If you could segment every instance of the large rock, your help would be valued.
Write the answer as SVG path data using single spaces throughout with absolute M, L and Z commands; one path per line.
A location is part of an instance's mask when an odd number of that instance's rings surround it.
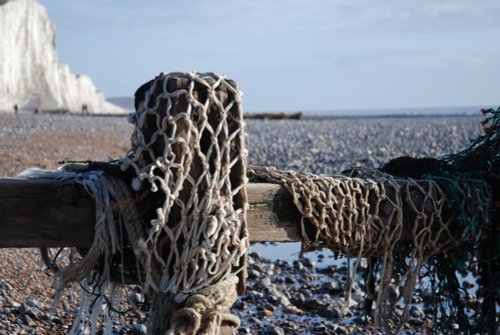
M 56 45 L 55 28 L 49 19 L 46 9 L 34 0 L 0 0 L 0 111 L 12 111 L 15 104 L 22 108 L 37 108 L 41 111 L 66 111 L 81 114 L 83 105 L 89 113 L 126 113 L 126 110 L 106 101 L 103 94 L 97 91 L 90 78 L 84 75 L 75 75 L 71 73 L 68 66 L 58 64 Z

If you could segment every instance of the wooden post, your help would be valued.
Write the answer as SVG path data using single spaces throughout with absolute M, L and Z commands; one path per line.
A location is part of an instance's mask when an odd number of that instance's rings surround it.
M 139 88 L 135 95 L 136 119 L 130 160 L 124 162 L 124 166 L 133 166 L 129 169 L 137 174 L 153 174 L 153 167 L 156 180 L 154 186 L 146 181 L 136 189 L 140 197 L 144 195 L 143 202 L 136 207 L 145 214 L 144 221 L 149 222 L 158 218 L 156 208 L 150 208 L 150 204 L 157 203 L 161 206 L 173 200 L 163 192 L 150 192 L 151 188 L 157 186 L 156 181 L 168 181 L 170 190 L 176 199 L 168 208 L 168 229 L 174 229 L 201 225 L 207 219 L 205 211 L 200 221 L 186 222 L 192 219 L 187 213 L 195 207 L 204 209 L 208 206 L 213 210 L 223 202 L 225 208 L 235 212 L 242 212 L 246 204 L 246 190 L 244 186 L 246 178 L 246 157 L 244 149 L 243 117 L 240 95 L 234 82 L 211 73 L 176 74 L 162 74 Z M 191 246 L 191 236 L 187 233 L 181 237 L 164 235 L 156 245 L 147 245 L 156 249 L 156 254 L 170 255 L 161 260 L 153 259 L 153 275 L 157 283 L 169 278 L 173 264 L 171 256 L 193 251 L 196 246 Z M 241 269 L 246 261 L 239 249 L 246 249 L 247 235 L 245 217 L 240 217 L 238 228 L 231 233 L 233 241 L 242 241 L 239 245 L 230 244 L 231 253 L 240 255 L 232 259 L 224 272 L 237 274 L 239 281 L 234 287 L 240 294 L 244 292 L 246 275 Z M 154 292 L 150 327 L 158 334 L 164 334 L 166 330 L 177 326 L 164 311 L 164 306 L 168 306 L 170 312 L 183 308 L 182 303 L 176 304 L 171 295 Z M 208 316 L 202 316 L 200 330 L 209 325 Z M 216 263 L 225 258 L 224 254 L 218 253 Z M 206 276 L 201 270 L 191 277 Z M 163 230 L 151 231 L 152 235 L 159 233 Z M 167 188 L 166 183 L 159 188 Z M 200 259 L 198 263 L 208 262 Z M 170 287 L 170 291 L 178 289 Z

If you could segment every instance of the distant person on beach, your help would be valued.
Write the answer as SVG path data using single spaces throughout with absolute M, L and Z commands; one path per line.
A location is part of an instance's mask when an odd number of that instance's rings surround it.
M 89 114 L 88 105 L 86 104 L 82 104 L 82 114 Z
M 16 103 L 14 106 L 14 110 L 15 114 L 18 114 L 18 106 Z
M 35 108 L 34 110 L 34 114 L 38 114 L 39 112 L 38 108 Z

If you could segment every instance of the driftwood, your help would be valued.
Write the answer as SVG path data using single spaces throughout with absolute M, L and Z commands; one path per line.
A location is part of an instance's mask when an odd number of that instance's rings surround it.
M 292 113 L 280 112 L 282 113 L 246 113 L 244 116 L 245 119 L 254 119 L 275 120 L 299 120 L 304 119 L 304 115 L 302 112 Z

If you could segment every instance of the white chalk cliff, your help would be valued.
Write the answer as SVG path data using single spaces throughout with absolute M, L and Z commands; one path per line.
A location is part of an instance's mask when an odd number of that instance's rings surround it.
M 34 0 L 0 0 L 0 112 L 13 111 L 15 105 L 28 108 L 37 108 L 41 111 L 68 111 L 74 113 L 81 113 L 84 105 L 90 113 L 126 113 L 126 110 L 106 101 L 103 94 L 97 91 L 90 77 L 83 75 L 75 75 L 70 72 L 69 67 L 58 63 L 56 45 L 55 27 L 49 19 L 46 9 Z

